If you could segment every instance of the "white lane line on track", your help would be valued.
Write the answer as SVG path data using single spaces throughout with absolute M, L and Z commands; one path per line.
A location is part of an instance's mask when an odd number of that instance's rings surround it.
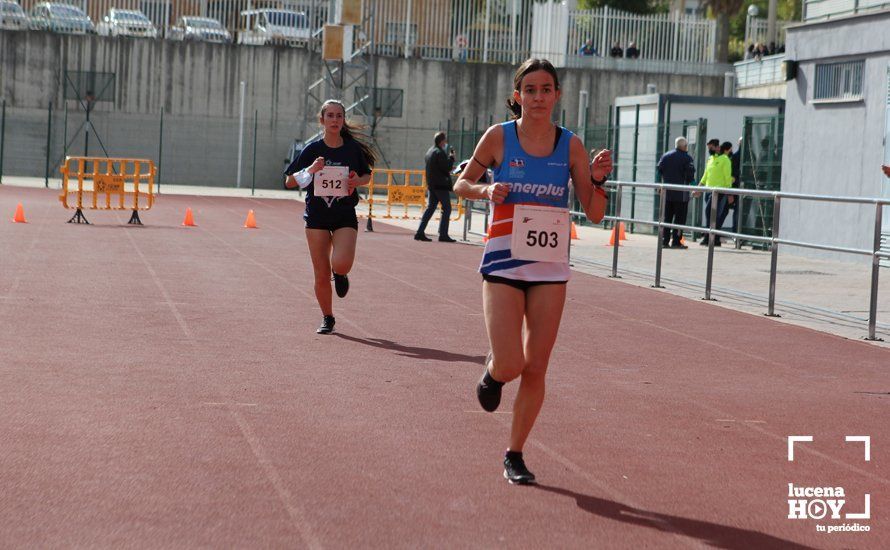
M 309 548 L 322 548 L 321 543 L 313 532 L 309 524 L 305 510 L 296 503 L 258 439 L 240 412 L 232 406 L 226 403 L 224 406 L 239 428 L 253 455 L 268 479 L 304 542 Z M 165 300 L 163 301 L 168 307 L 188 340 L 196 352 L 200 352 L 200 346 L 186 322 L 154 269 L 129 231 L 124 232 L 142 261 Z M 216 387 L 214 382 L 210 381 L 210 385 L 217 394 L 225 396 L 225 392 Z M 202 231 L 215 237 L 211 231 Z
M 609 498 L 618 500 L 627 507 L 644 510 L 644 507 L 637 503 L 626 494 L 612 487 L 606 485 L 599 480 L 588 474 L 579 466 L 566 457 L 532 437 L 528 437 L 528 443 L 539 448 L 552 458 L 590 483 Z M 245 257 L 266 271 L 285 282 L 289 286 L 295 288 L 300 292 L 306 294 L 303 290 L 295 285 L 292 280 L 286 278 L 217 236 L 217 239 L 231 247 L 233 251 Z M 674 536 L 684 543 L 696 547 L 705 547 L 700 542 L 692 540 L 678 529 L 671 527 L 667 530 Z M 427 293 L 427 289 L 423 289 L 396 277 L 380 272 L 381 274 Z M 510 424 L 505 422 L 506 418 L 502 415 L 492 415 L 498 423 L 509 428 Z M 296 239 L 297 237 L 271 225 L 272 229 L 290 239 Z M 350 321 L 350 325 L 354 326 L 368 338 L 373 335 Z M 475 309 L 460 303 L 454 303 L 465 309 Z

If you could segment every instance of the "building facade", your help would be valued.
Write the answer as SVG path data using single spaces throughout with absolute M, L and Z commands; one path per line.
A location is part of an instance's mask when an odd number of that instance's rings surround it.
M 879 11 L 807 21 L 787 29 L 787 61 L 796 65 L 796 73 L 787 85 L 782 191 L 826 195 L 868 197 L 890 197 L 890 181 L 882 174 L 881 164 L 890 164 L 890 16 L 890 8 Z M 875 206 L 792 200 L 782 203 L 780 233 L 783 238 L 830 245 L 872 249 L 874 242 Z M 792 249 L 808 255 L 829 255 L 836 259 L 862 261 L 866 257 L 846 254 Z M 882 232 L 890 235 L 890 208 L 884 207 Z

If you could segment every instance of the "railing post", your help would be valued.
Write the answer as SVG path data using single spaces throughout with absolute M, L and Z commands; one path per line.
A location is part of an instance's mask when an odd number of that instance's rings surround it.
M 472 210 L 472 205 L 470 199 L 464 199 L 464 207 L 465 213 L 463 223 L 463 232 L 462 241 L 468 241 L 468 236 L 469 226 L 471 222 Z
M 48 111 L 47 144 L 46 148 L 45 171 L 45 187 L 48 188 L 49 171 L 51 148 L 51 140 L 52 118 L 52 102 L 49 102 Z
M 770 280 L 769 285 L 769 294 L 768 311 L 766 315 L 772 317 L 781 317 L 775 313 L 775 300 L 777 273 L 777 264 L 779 228 L 781 197 L 776 196 L 774 202 L 772 239 L 771 248 Z
M 6 101 L 4 98 L 2 101 L 2 119 L 0 119 L 0 184 L 2 184 L 3 168 L 3 162 L 5 139 L 6 106 Z
M 253 148 L 252 171 L 252 175 L 251 196 L 254 196 L 255 192 L 256 172 L 257 141 L 258 117 L 258 110 L 255 110 L 254 128 L 253 137 Z
M 666 191 L 662 186 L 659 190 L 660 222 L 658 225 L 658 234 L 655 276 L 655 282 L 652 288 L 664 288 L 660 283 L 661 275 L 662 259 L 664 236 L 662 232 L 668 230 L 663 227 L 665 220 Z
M 875 341 L 883 341 L 875 336 L 876 326 L 877 304 L 878 294 L 879 272 L 880 259 L 877 254 L 880 249 L 881 243 L 882 212 L 883 204 L 879 202 L 876 205 L 874 233 L 874 239 L 872 259 L 871 289 L 869 310 L 868 333 L 866 340 Z
M 157 170 L 157 189 L 159 195 L 161 192 L 161 175 L 162 163 L 163 141 L 163 128 L 164 112 L 162 107 L 160 114 L 159 141 L 158 157 Z
M 611 278 L 622 278 L 617 274 L 618 262 L 618 257 L 620 241 L 620 221 L 616 220 L 613 224 L 613 253 Z M 616 197 L 615 218 L 621 218 L 621 206 L 622 188 L 619 183 L 615 188 L 617 199 Z
M 632 176 L 631 181 L 637 183 L 638 153 L 640 122 L 640 104 L 635 105 L 635 120 L 633 142 L 632 167 Z M 631 207 L 630 218 L 635 220 L 635 204 L 636 186 L 631 186 Z M 632 222 L 628 230 L 634 233 L 634 226 Z
M 714 231 L 716 227 L 716 223 L 719 199 L 720 198 L 718 188 L 712 188 L 710 196 L 711 200 L 710 209 L 710 215 L 708 236 L 709 236 L 705 295 L 704 300 L 712 301 L 711 294 L 713 267 L 713 260 L 716 237 Z

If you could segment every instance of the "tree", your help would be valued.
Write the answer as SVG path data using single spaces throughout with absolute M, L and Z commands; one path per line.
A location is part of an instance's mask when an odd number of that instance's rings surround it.
M 716 19 L 715 53 L 716 61 L 723 63 L 728 62 L 729 54 L 730 19 L 738 13 L 745 4 L 745 0 L 705 0 L 702 5 L 709 9 Z
M 730 33 L 731 39 L 740 43 L 744 40 L 745 34 L 745 26 L 747 22 L 747 7 L 751 5 L 755 5 L 759 8 L 760 14 L 759 18 L 765 18 L 767 15 L 769 0 L 748 0 L 745 5 L 745 9 L 741 10 L 732 17 L 730 25 Z M 781 21 L 800 21 L 802 4 L 799 0 L 778 0 L 777 5 L 777 18 Z
M 578 9 L 585 9 L 598 8 L 606 6 L 624 11 L 635 13 L 644 14 L 662 11 L 665 5 L 665 0 L 578 0 Z

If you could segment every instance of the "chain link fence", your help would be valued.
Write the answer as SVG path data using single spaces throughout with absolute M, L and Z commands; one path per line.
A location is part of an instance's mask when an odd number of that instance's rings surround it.
M 243 128 L 238 118 L 212 116 L 174 117 L 160 113 L 150 114 L 117 113 L 98 103 L 89 111 L 89 121 L 83 102 L 69 101 L 61 107 L 49 104 L 46 109 L 10 109 L 4 103 L 0 125 L 0 176 L 40 177 L 49 180 L 60 177 L 59 169 L 66 156 L 93 156 L 123 158 L 146 158 L 155 161 L 162 190 L 164 184 L 273 189 L 281 189 L 289 149 L 296 131 L 297 121 L 280 122 L 257 112 L 245 113 L 239 179 L 239 134 Z

